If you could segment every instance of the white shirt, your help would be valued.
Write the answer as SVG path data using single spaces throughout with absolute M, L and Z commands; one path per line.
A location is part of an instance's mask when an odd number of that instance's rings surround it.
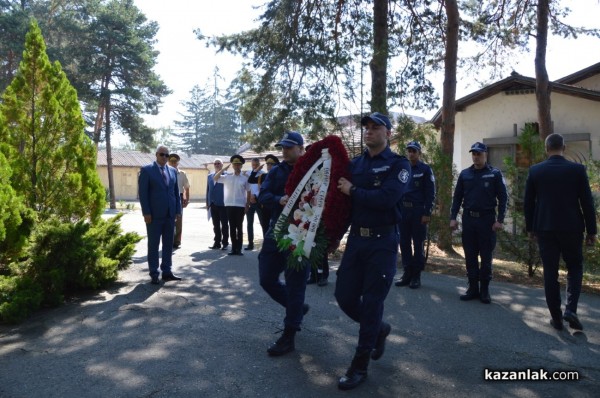
M 259 194 L 259 187 L 257 183 L 255 184 L 250 184 L 250 188 L 251 194 L 255 196 L 257 198 Z M 260 170 L 256 173 L 256 177 L 260 176 L 261 174 L 265 174 L 266 172 L 262 170 Z M 243 173 L 249 177 L 251 172 L 247 171 Z
M 224 185 L 224 202 L 225 206 L 241 207 L 245 207 L 247 202 L 247 191 L 250 191 L 250 185 L 248 182 L 248 177 L 240 173 L 240 175 L 231 174 L 225 175 L 221 175 L 216 182 Z

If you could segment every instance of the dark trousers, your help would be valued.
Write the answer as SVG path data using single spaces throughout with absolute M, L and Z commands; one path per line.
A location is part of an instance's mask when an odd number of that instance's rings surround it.
M 425 263 L 425 254 L 424 245 L 427 233 L 427 225 L 420 222 L 424 213 L 424 209 L 412 208 L 402 208 L 402 220 L 400 224 L 400 245 L 403 270 L 413 274 L 424 270 Z
M 245 207 L 226 206 L 227 215 L 229 224 L 230 235 L 232 244 L 232 252 L 241 253 L 242 249 L 243 239 L 243 225 L 245 213 Z
M 299 270 L 289 269 L 286 265 L 288 253 L 280 252 L 272 235 L 272 230 L 263 241 L 263 245 L 258 257 L 259 263 L 259 277 L 260 285 L 271 298 L 286 309 L 286 315 L 284 319 L 284 326 L 299 330 L 303 317 L 303 307 L 305 298 L 306 284 L 310 267 L 306 267 Z M 284 271 L 285 283 L 280 282 L 280 274 Z
M 385 301 L 395 274 L 399 240 L 398 233 L 394 232 L 378 237 L 361 237 L 351 233 L 340 265 L 337 272 L 335 296 L 342 311 L 352 319 L 360 324 L 358 344 L 358 349 L 373 349 L 375 345 L 382 321 Z
M 229 232 L 228 219 L 226 210 L 225 206 L 218 206 L 214 204 L 211 204 L 211 216 L 213 224 L 214 238 L 215 245 L 227 246 L 229 241 Z
M 258 212 L 259 221 L 262 229 L 263 237 L 266 237 L 269 229 L 271 216 L 272 212 L 271 213 L 271 209 L 269 206 L 265 206 L 259 205 L 260 207 L 260 212 Z
M 472 217 L 465 210 L 462 219 L 462 242 L 465 255 L 465 259 L 468 279 L 474 279 L 488 281 L 492 279 L 492 260 L 493 254 L 496 244 L 496 232 L 492 231 L 492 227 L 495 222 L 495 213 L 483 214 L 479 217 Z M 481 257 L 481 263 L 478 262 Z
M 311 269 L 310 274 L 309 280 L 313 282 L 317 282 L 318 280 L 317 276 L 318 276 L 324 279 L 328 279 L 329 273 L 329 265 L 328 258 L 327 254 L 325 254 L 322 262 L 318 264 L 317 269 Z
M 159 273 L 159 247 L 162 237 L 162 260 L 160 264 L 160 268 L 163 274 L 171 274 L 174 230 L 175 218 L 168 217 L 166 218 L 157 218 L 153 217 L 151 223 L 146 225 L 147 230 L 148 246 L 147 245 L 148 252 L 147 256 L 149 269 L 149 275 L 152 277 L 158 277 Z
M 260 221 L 261 215 L 261 209 L 259 203 L 250 204 L 248 211 L 246 214 L 247 230 L 247 237 L 249 246 L 253 246 L 254 242 L 254 218 L 256 213 Z M 263 232 L 263 238 L 264 236 L 264 230 Z
M 178 245 L 181 244 L 182 236 L 182 230 L 183 210 L 183 194 L 180 194 L 180 198 L 182 205 L 182 212 L 181 217 L 178 218 L 175 223 L 175 228 L 174 245 Z
M 559 262 L 561 254 L 567 269 L 567 285 L 566 308 L 576 314 L 582 284 L 583 268 L 583 256 L 582 252 L 583 238 L 583 234 L 575 232 L 551 231 L 540 231 L 536 232 L 540 255 L 543 264 L 544 276 L 544 286 L 547 305 L 552 317 L 560 319 L 561 315 L 561 301 L 560 284 L 558 280 Z

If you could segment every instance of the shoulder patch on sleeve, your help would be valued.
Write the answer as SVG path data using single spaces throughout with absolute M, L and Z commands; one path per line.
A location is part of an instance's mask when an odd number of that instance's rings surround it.
M 398 176 L 399 180 L 403 183 L 407 183 L 410 175 L 410 172 L 405 169 L 402 169 L 399 174 Z

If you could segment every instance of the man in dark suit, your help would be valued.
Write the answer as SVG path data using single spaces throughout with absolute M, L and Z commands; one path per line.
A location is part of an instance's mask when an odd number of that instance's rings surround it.
M 172 273 L 172 257 L 175 219 L 181 217 L 181 203 L 177 180 L 177 173 L 175 169 L 167 165 L 169 154 L 168 148 L 163 145 L 159 145 L 156 150 L 156 161 L 149 165 L 142 167 L 139 178 L 139 196 L 145 223 L 147 228 L 148 242 L 148 265 L 152 284 L 159 284 L 159 244 L 162 237 L 162 261 L 160 265 L 163 281 L 182 280 Z
M 594 203 L 586 171 L 584 166 L 566 160 L 563 155 L 565 147 L 563 136 L 556 134 L 551 134 L 546 138 L 545 147 L 549 159 L 531 167 L 527 178 L 524 202 L 526 228 L 532 238 L 536 236 L 544 270 L 544 283 L 546 300 L 551 316 L 551 323 L 554 328 L 560 331 L 563 327 L 562 319 L 566 320 L 573 329 L 582 330 L 582 326 L 576 314 L 581 289 L 583 272 L 583 257 L 582 252 L 583 232 L 587 230 L 586 244 L 591 245 L 595 243 L 597 231 Z M 561 320 L 561 298 L 558 278 L 559 260 L 562 253 L 567 269 L 567 295 L 565 312 Z

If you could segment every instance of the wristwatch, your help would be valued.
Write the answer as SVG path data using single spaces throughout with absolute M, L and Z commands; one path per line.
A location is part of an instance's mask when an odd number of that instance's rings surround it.
M 357 188 L 355 185 L 352 185 L 349 191 L 351 196 L 353 195 Z

